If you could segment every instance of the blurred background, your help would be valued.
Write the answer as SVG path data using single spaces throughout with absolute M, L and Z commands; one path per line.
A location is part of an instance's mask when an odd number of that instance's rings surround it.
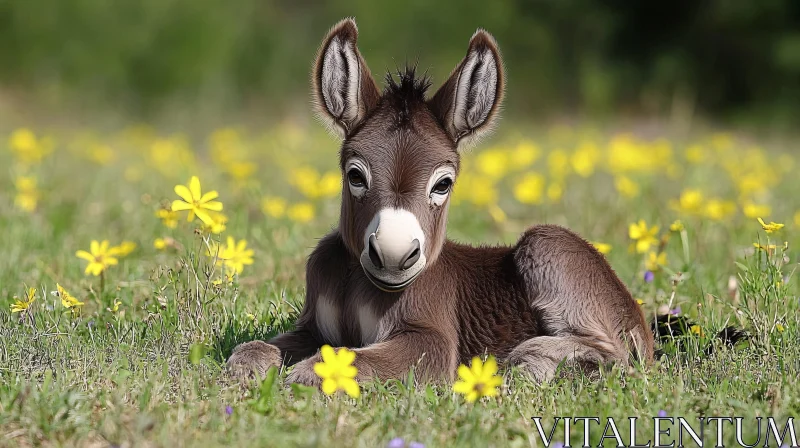
M 701 118 L 735 124 L 790 128 L 800 112 L 800 2 L 793 0 L 682 0 L 661 3 L 619 0 L 520 1 L 498 0 L 490 3 L 474 0 L 445 1 L 407 0 L 402 2 L 275 0 L 0 0 L 0 104 L 7 117 L 27 111 L 113 112 L 144 119 L 188 108 L 195 115 L 222 113 L 274 117 L 308 113 L 308 72 L 317 47 L 329 26 L 346 16 L 356 16 L 360 29 L 359 46 L 376 78 L 409 60 L 430 71 L 437 86 L 465 53 L 467 41 L 477 27 L 484 27 L 497 37 L 508 69 L 507 117 L 589 117 L 594 120 L 634 117 Z

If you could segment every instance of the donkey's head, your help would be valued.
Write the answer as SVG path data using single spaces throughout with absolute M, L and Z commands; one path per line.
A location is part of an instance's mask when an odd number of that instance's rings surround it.
M 459 151 L 490 129 L 501 100 L 503 85 L 502 63 L 494 39 L 483 30 L 478 30 L 470 40 L 466 57 L 459 63 L 447 81 L 430 99 L 425 99 L 429 82 L 426 77 L 416 78 L 414 68 L 407 68 L 398 74 L 397 80 L 388 74 L 386 89 L 381 93 L 357 47 L 357 26 L 351 18 L 335 25 L 321 44 L 313 72 L 313 95 L 320 116 L 343 140 L 340 156 L 343 184 L 340 232 L 349 251 L 358 258 L 366 274 L 377 287 L 386 291 L 400 291 L 412 283 L 426 267 L 436 260 L 444 243 L 450 192 L 459 171 Z

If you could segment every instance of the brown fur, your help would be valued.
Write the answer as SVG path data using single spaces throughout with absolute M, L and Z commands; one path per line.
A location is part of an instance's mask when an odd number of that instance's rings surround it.
M 503 70 L 496 44 L 489 34 L 479 30 L 472 38 L 467 55 L 432 99 L 424 100 L 427 81 L 415 79 L 414 70 L 408 70 L 380 96 L 355 45 L 358 30 L 350 19 L 336 25 L 323 42 L 313 71 L 315 99 L 321 116 L 344 137 L 340 158 L 344 180 L 339 227 L 319 241 L 307 264 L 307 299 L 294 331 L 277 336 L 267 344 L 257 341 L 238 346 L 227 363 L 237 372 L 263 374 L 270 365 L 283 365 L 295 365 L 287 381 L 320 385 L 312 365 L 319 360 L 318 348 L 325 344 L 355 348 L 359 380 L 403 378 L 414 365 L 420 378 L 452 380 L 458 365 L 477 355 L 492 354 L 508 364 L 520 366 L 539 382 L 552 378 L 562 361 L 592 372 L 607 363 L 628 364 L 633 358 L 649 363 L 653 356 L 653 338 L 638 305 L 601 254 L 576 234 L 559 226 L 541 225 L 527 230 L 514 247 L 470 247 L 445 240 L 449 196 L 440 206 L 430 203 L 427 187 L 432 171 L 444 165 L 459 169 L 459 147 L 477 138 L 491 126 L 502 98 Z M 385 292 L 372 284 L 360 262 L 367 227 L 378 211 L 389 208 L 411 211 L 425 235 L 423 251 L 427 261 L 421 273 L 402 292 Z M 323 96 L 321 77 L 330 76 L 322 61 L 333 38 L 351 45 L 361 71 L 353 74 L 349 65 L 345 74 L 358 77 L 359 93 L 341 96 L 351 116 L 346 121 L 330 111 Z M 345 163 L 356 156 L 365 162 L 372 176 L 366 195 L 357 198 L 350 192 Z M 493 70 L 463 72 L 476 58 L 496 64 Z M 327 92 L 329 98 L 352 84 L 328 82 L 340 91 Z M 457 96 L 458 85 L 466 86 L 470 94 L 466 99 Z M 464 117 L 460 122 L 452 116 L 459 113 Z

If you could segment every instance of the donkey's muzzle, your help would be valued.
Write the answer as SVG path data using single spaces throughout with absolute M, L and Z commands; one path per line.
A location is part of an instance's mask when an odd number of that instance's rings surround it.
M 364 240 L 364 248 L 360 258 L 361 264 L 365 272 L 374 285 L 383 290 L 392 292 L 401 291 L 413 282 L 422 271 L 426 263 L 424 252 L 424 245 L 425 237 L 415 216 L 406 210 L 398 209 L 384 209 L 377 213 L 368 227 Z

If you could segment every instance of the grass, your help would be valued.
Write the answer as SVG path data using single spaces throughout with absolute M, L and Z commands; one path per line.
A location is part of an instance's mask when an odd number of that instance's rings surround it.
M 598 381 L 572 377 L 537 386 L 515 371 L 507 371 L 500 398 L 469 404 L 444 385 L 414 385 L 413 380 L 365 384 L 359 400 L 277 384 L 242 388 L 224 376 L 224 361 L 236 344 L 290 329 L 304 300 L 304 258 L 338 218 L 337 190 L 322 191 L 306 165 L 323 173 L 336 168 L 336 143 L 313 129 L 287 124 L 264 132 L 217 132 L 211 140 L 174 137 L 139 127 L 111 133 L 52 129 L 50 142 L 38 131 L 35 145 L 25 150 L 0 142 L 0 184 L 0 414 L 0 446 L 383 446 L 395 436 L 433 446 L 542 446 L 531 417 L 542 416 L 548 427 L 556 416 L 615 416 L 627 441 L 627 417 L 640 416 L 639 439 L 652 439 L 654 417 L 661 409 L 671 416 L 744 416 L 746 441 L 756 440 L 755 416 L 774 416 L 781 422 L 800 413 L 800 319 L 794 248 L 800 241 L 800 222 L 793 222 L 800 179 L 792 173 L 793 156 L 782 145 L 756 146 L 759 142 L 723 134 L 701 134 L 688 139 L 646 139 L 614 150 L 619 135 L 564 128 L 520 140 L 523 127 L 511 124 L 482 151 L 468 155 L 456 189 L 448 230 L 452 238 L 475 243 L 512 243 L 523 228 L 540 221 L 567 225 L 591 240 L 613 245 L 608 259 L 651 317 L 659 308 L 676 309 L 698 321 L 703 333 L 691 339 L 687 353 L 671 353 L 652 366 L 608 370 Z M 183 217 L 174 230 L 165 226 L 153 213 L 174 199 L 173 185 L 186 183 L 190 175 L 200 175 L 204 190 L 218 189 L 229 219 L 223 236 L 204 234 Z M 209 243 L 230 235 L 254 248 L 254 262 L 230 282 L 215 283 L 222 271 L 205 253 Z M 91 240 L 135 241 L 137 249 L 99 277 L 84 275 L 85 262 L 74 255 L 77 250 L 88 250 Z M 649 283 L 642 280 L 648 255 L 629 251 L 628 225 L 641 219 L 660 227 L 651 251 L 667 253 L 667 262 Z M 749 343 L 705 357 L 697 350 L 727 323 L 746 327 L 753 337 Z M 65 309 L 53 294 L 57 282 L 85 304 L 76 312 Z M 36 288 L 37 298 L 26 312 L 10 313 L 13 296 L 23 297 L 28 287 Z M 534 193 L 523 198 L 514 189 L 526 173 L 541 176 L 544 184 L 528 183 Z M 767 235 L 751 214 L 765 212 L 763 218 L 787 224 L 781 231 Z M 14 203 L 26 194 L 37 199 L 35 211 L 25 211 Z M 36 178 L 35 191 L 19 187 L 20 175 Z M 152 241 L 168 236 L 175 244 L 158 251 Z M 686 228 L 681 234 L 667 228 L 678 217 Z M 265 197 L 286 206 L 262 211 Z M 725 443 L 735 444 L 735 433 L 726 425 Z M 778 246 L 765 252 L 752 247 L 755 240 L 765 245 Z M 52 148 L 40 162 L 30 154 Z M 602 430 L 591 433 L 593 446 L 599 444 Z M 581 427 L 573 428 L 573 441 L 581 439 Z M 717 199 L 731 209 L 720 215 Z M 311 220 L 297 203 L 315 211 Z

